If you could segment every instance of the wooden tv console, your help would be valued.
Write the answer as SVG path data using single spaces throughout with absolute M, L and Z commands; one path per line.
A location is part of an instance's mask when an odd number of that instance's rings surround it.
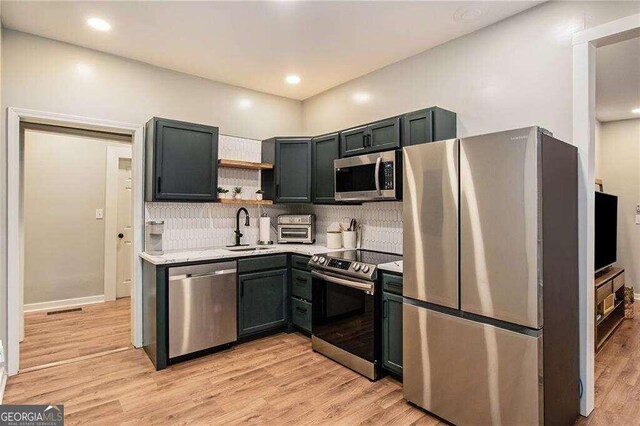
M 612 267 L 595 277 L 595 304 L 596 308 L 595 317 L 595 348 L 596 352 L 600 350 L 606 341 L 613 333 L 625 318 L 625 287 L 624 268 Z

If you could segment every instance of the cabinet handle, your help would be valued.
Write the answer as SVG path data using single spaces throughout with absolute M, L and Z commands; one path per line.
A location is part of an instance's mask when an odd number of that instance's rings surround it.
M 363 134 L 362 143 L 363 148 L 366 148 L 367 144 L 367 135 L 365 134 Z
M 306 313 L 307 311 L 307 309 L 304 309 L 300 307 L 296 307 L 296 310 L 301 313 Z
M 296 277 L 296 279 L 297 281 L 306 283 L 307 281 L 307 279 L 300 277 Z
M 387 318 L 388 313 L 387 312 L 387 300 L 384 300 L 383 303 L 383 318 Z
M 157 178 L 157 192 L 162 192 L 161 189 L 161 185 L 162 179 L 161 181 L 161 176 L 160 176 L 158 177 Z

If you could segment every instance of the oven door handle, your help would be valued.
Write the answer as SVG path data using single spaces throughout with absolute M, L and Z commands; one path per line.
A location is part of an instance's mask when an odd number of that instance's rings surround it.
M 381 192 L 379 178 L 379 174 L 382 157 L 380 155 L 376 160 L 375 169 L 374 173 L 375 173 L 374 179 L 375 183 L 375 188 L 379 195 L 381 195 Z
M 336 277 L 319 273 L 315 271 L 312 271 L 312 276 L 335 284 L 346 286 L 364 291 L 370 294 L 374 294 L 374 284 L 368 284 L 350 280 Z

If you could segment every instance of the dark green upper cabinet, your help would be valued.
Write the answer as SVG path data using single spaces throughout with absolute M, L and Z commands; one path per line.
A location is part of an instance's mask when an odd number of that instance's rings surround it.
M 402 296 L 397 295 L 386 292 L 383 293 L 383 367 L 388 370 L 400 375 L 402 375 L 403 355 L 403 343 Z
M 341 144 L 341 156 L 357 155 L 365 153 L 367 149 L 367 126 L 361 126 L 356 128 L 345 130 L 340 133 Z
M 273 163 L 274 169 L 263 171 L 261 178 L 265 199 L 271 199 L 278 203 L 310 203 L 312 199 L 311 194 L 312 168 L 311 160 L 312 156 L 311 149 L 311 139 L 304 137 L 279 137 L 262 141 L 262 162 Z
M 340 141 L 338 132 L 331 134 L 312 138 L 313 162 L 312 187 L 313 203 L 322 204 L 328 204 L 335 203 L 334 172 L 334 160 L 339 158 L 340 150 Z
M 145 201 L 212 202 L 217 200 L 218 127 L 216 127 L 159 118 L 154 117 L 146 123 L 146 176 Z
M 438 107 L 434 107 L 426 109 L 412 112 L 404 115 L 402 119 L 403 123 L 402 136 L 403 146 L 407 146 L 436 141 L 450 139 L 457 137 L 456 126 L 456 114 Z
M 287 269 L 280 269 L 271 271 L 242 274 L 238 275 L 239 294 L 238 303 L 238 336 L 243 336 L 280 327 L 287 323 L 287 311 L 288 307 L 287 300 Z
M 366 125 L 342 131 L 340 144 L 341 153 L 341 157 L 370 153 L 400 148 L 401 144 L 401 117 L 394 117 Z

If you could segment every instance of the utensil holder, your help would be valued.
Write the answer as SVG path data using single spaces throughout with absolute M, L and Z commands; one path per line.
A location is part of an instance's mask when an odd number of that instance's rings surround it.
M 357 232 L 355 231 L 342 231 L 343 243 L 343 247 L 346 249 L 354 249 L 356 248 L 357 236 Z

